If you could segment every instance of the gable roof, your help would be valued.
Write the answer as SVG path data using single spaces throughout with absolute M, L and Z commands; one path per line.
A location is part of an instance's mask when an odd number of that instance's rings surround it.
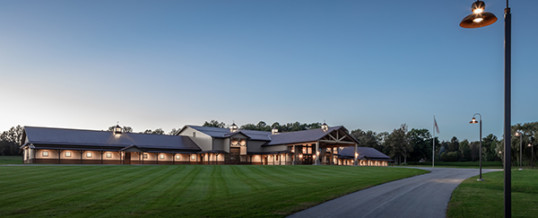
M 283 132 L 276 134 L 272 134 L 271 132 L 251 130 L 237 130 L 239 132 L 231 133 L 229 129 L 225 128 L 211 127 L 193 126 L 189 126 L 190 127 L 206 134 L 212 137 L 217 138 L 227 138 L 234 134 L 241 133 L 247 136 L 251 140 L 263 141 L 267 141 L 267 143 L 263 145 L 266 146 L 300 143 L 317 141 L 333 131 L 342 129 L 346 132 L 348 131 L 342 126 L 338 126 L 330 127 L 328 131 L 324 131 L 320 128 L 299 131 L 287 132 Z M 356 140 L 350 135 L 351 139 L 352 137 L 354 141 L 358 141 Z
M 264 146 L 268 146 L 275 145 L 290 144 L 317 141 L 335 130 L 344 129 L 347 133 L 347 130 L 342 126 L 329 127 L 328 131 L 324 131 L 320 128 L 313 129 L 300 131 L 288 132 L 284 132 L 273 135 L 270 135 L 271 141 Z
M 191 125 L 187 126 L 190 127 L 194 129 L 204 133 L 214 138 L 227 138 L 233 135 L 240 133 L 246 136 L 251 140 L 264 141 L 269 141 L 272 139 L 269 137 L 272 133 L 263 131 L 245 130 L 239 130 L 236 132 L 230 132 L 230 130 L 226 128 L 210 127 L 196 126 Z
M 370 147 L 357 147 L 357 151 L 359 154 L 358 159 L 362 160 L 366 159 L 371 160 L 387 160 L 391 161 L 390 157 L 381 152 L 374 148 Z M 354 147 L 346 147 L 340 151 L 338 155 L 339 157 L 346 158 L 353 158 L 354 156 Z
M 63 145 L 112 147 L 121 147 L 136 146 L 140 148 L 155 149 L 165 149 L 184 150 L 197 151 L 201 150 L 189 137 L 183 136 L 159 135 L 135 133 L 122 133 L 119 137 L 114 135 L 112 131 L 102 131 L 71 129 L 57 128 L 39 127 L 34 127 L 28 126 L 24 128 L 24 133 L 27 137 L 28 141 L 24 142 L 27 144 L 42 145 Z

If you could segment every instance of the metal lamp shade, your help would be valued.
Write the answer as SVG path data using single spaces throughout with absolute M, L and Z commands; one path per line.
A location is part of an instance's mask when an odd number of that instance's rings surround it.
M 492 24 L 496 22 L 497 21 L 497 17 L 492 13 L 488 12 L 481 12 L 483 13 L 476 14 L 472 14 L 467 16 L 461 21 L 460 26 L 464 28 L 477 28 L 487 26 Z M 481 19 L 479 18 L 483 19 L 479 22 L 475 22 L 476 19 Z

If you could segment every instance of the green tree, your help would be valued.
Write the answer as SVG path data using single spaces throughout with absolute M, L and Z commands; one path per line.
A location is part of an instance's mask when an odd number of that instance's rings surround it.
M 227 125 L 223 122 L 219 122 L 216 120 L 212 120 L 208 122 L 206 120 L 205 123 L 202 125 L 205 127 L 214 127 L 223 128 Z
M 389 153 L 393 159 L 395 159 L 396 163 L 398 164 L 402 164 L 402 158 L 404 164 L 408 163 L 406 162 L 408 155 L 412 152 L 412 148 L 409 145 L 409 143 L 406 135 L 407 133 L 407 126 L 406 124 L 402 124 L 400 128 L 396 129 L 394 129 L 392 133 L 389 134 L 385 141 L 386 145 L 390 148 L 390 152 Z
M 427 160 L 431 159 L 431 153 L 432 147 L 431 140 L 431 136 L 428 130 L 426 129 L 412 129 L 407 133 L 407 137 L 411 147 L 413 148 L 411 153 L 410 156 L 410 160 L 414 161 Z
M 0 154 L 3 155 L 19 155 L 20 151 L 19 147 L 21 146 L 23 131 L 25 130 L 20 125 L 16 125 L 18 126 L 12 127 L 7 131 L 2 132 L 0 135 Z

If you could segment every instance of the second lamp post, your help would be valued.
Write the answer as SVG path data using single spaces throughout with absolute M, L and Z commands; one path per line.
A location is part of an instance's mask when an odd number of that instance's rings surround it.
M 476 180 L 479 181 L 483 181 L 482 176 L 482 121 L 481 114 L 477 113 L 476 112 L 473 116 L 471 121 L 469 122 L 472 124 L 479 123 L 479 128 L 480 132 L 479 135 L 480 139 L 479 152 L 479 158 L 480 174 L 479 179 Z M 476 115 L 478 115 L 480 119 L 478 122 L 476 119 Z

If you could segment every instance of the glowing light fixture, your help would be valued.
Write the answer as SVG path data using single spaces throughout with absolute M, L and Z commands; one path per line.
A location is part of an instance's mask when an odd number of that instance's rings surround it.
M 460 26 L 464 28 L 477 28 L 487 26 L 497 21 L 497 17 L 492 13 L 488 12 L 485 12 L 485 4 L 482 0 L 478 0 L 472 4 L 472 11 L 473 13 L 467 16 L 461 21 Z
M 324 122 L 321 127 L 321 128 L 324 132 L 328 131 L 329 127 L 329 126 Z
M 113 129 L 113 131 L 114 135 L 118 136 L 122 134 L 123 130 L 122 129 L 119 125 L 118 123 Z
M 234 132 L 238 131 L 238 127 L 234 122 L 230 127 L 230 131 L 233 132 Z

